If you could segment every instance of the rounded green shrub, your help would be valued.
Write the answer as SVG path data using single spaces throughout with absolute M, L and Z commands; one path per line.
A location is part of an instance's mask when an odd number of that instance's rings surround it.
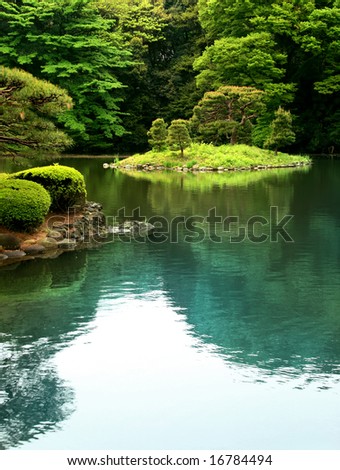
M 0 224 L 11 230 L 29 232 L 36 228 L 42 224 L 49 210 L 51 203 L 51 199 L 49 193 L 39 184 L 29 181 L 22 181 L 7 179 L 0 181 Z
M 60 165 L 49 165 L 51 166 L 38 167 L 18 172 L 11 175 L 10 178 L 27 180 L 35 182 L 43 186 L 50 194 L 52 200 L 51 209 L 53 211 L 67 211 L 68 208 L 74 205 L 84 206 L 86 199 L 86 189 L 84 177 L 80 172 L 73 168 Z

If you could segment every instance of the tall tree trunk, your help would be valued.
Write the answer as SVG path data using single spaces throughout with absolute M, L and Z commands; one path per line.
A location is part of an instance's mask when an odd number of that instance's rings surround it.
M 235 145 L 237 142 L 237 130 L 235 126 L 232 130 L 230 141 L 231 145 Z

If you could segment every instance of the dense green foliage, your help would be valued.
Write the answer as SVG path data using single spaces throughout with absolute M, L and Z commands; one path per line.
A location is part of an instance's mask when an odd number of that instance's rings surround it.
M 196 88 L 193 66 L 194 59 L 200 55 L 205 46 L 205 42 L 203 32 L 198 20 L 197 0 L 146 0 L 142 1 L 134 0 L 98 0 L 102 14 L 106 17 L 116 18 L 118 30 L 122 35 L 131 52 L 134 62 L 133 66 L 123 70 L 119 76 L 126 87 L 123 91 L 124 95 L 124 101 L 121 106 L 121 110 L 126 113 L 123 117 L 123 123 L 129 135 L 115 140 L 115 145 L 124 152 L 147 147 L 147 132 L 153 120 L 161 115 L 169 124 L 174 119 L 181 118 L 186 119 L 190 118 L 194 106 L 200 97 L 200 93 Z
M 257 131 L 256 143 L 261 144 L 267 139 L 264 127 L 268 126 L 279 106 L 289 107 L 296 117 L 297 147 L 312 151 L 326 151 L 331 147 L 336 147 L 340 141 L 339 106 L 340 76 L 339 70 L 340 48 L 340 5 L 338 0 L 292 0 L 288 2 L 280 0 L 199 0 L 200 19 L 211 44 L 194 64 L 198 73 L 198 84 L 206 90 L 222 84 L 254 86 L 267 91 L 268 101 L 267 116 L 263 118 Z
M 0 152 L 5 154 L 26 153 L 33 150 L 47 150 L 51 152 L 64 149 L 71 145 L 72 141 L 66 134 L 58 129 L 53 122 L 53 117 L 67 115 L 66 111 L 72 107 L 72 100 L 64 90 L 46 81 L 37 79 L 28 73 L 17 69 L 9 69 L 0 65 Z
M 184 149 L 188 147 L 191 143 L 191 138 L 188 129 L 188 122 L 182 119 L 178 119 L 172 121 L 168 131 L 168 137 L 167 141 L 171 150 L 180 150 L 181 158 L 185 157 L 184 156 Z
M 18 181 L 10 179 L 2 179 L 0 182 L 0 224 L 11 230 L 28 232 L 38 227 L 43 221 L 49 210 L 51 203 L 51 199 L 49 193 L 39 184 L 29 181 Z
M 340 71 L 340 0 L 122 0 L 19 0 L 0 1 L 0 63 L 7 67 L 18 67 L 65 89 L 72 98 L 75 105 L 67 112 L 55 116 L 73 141 L 77 150 L 96 152 L 106 151 L 126 153 L 145 149 L 148 144 L 148 131 L 155 118 L 163 118 L 168 124 L 177 119 L 191 120 L 194 111 L 194 124 L 205 93 L 214 93 L 222 87 L 250 87 L 263 92 L 262 109 L 256 111 L 256 116 L 237 129 L 237 141 L 263 146 L 268 141 L 275 113 L 280 106 L 292 113 L 296 138 L 292 149 L 316 152 L 338 151 L 340 136 L 339 111 Z M 220 128 L 221 120 L 208 125 L 196 120 L 202 131 L 198 138 L 218 144 L 224 143 L 223 136 L 231 137 L 232 131 Z
M 114 135 L 121 135 L 125 132 L 118 113 L 122 84 L 116 77 L 117 70 L 127 66 L 129 53 L 122 43 L 121 37 L 115 33 L 113 21 L 102 17 L 92 1 L 86 0 L 61 0 L 57 2 L 50 0 L 23 0 L 22 2 L 2 1 L 0 7 L 0 20 L 1 36 L 0 41 L 1 63 L 11 67 L 18 65 L 38 77 L 44 78 L 66 89 L 73 98 L 75 105 L 71 112 L 61 116 L 59 120 L 63 124 L 80 148 L 102 149 L 109 146 Z
M 267 148 L 271 148 L 275 149 L 275 155 L 278 149 L 291 144 L 295 141 L 295 134 L 292 128 L 292 117 L 290 112 L 283 109 L 284 108 L 279 107 L 275 114 L 275 118 L 272 122 L 270 126 L 270 132 L 267 139 L 263 145 Z
M 273 151 L 262 149 L 256 147 L 243 144 L 229 145 L 221 145 L 217 147 L 211 144 L 197 143 L 193 143 L 186 148 L 184 158 L 181 157 L 178 151 L 173 151 L 169 149 L 161 151 L 149 151 L 143 154 L 137 154 L 119 162 L 118 167 L 123 167 L 127 165 L 136 166 L 146 164 L 157 166 L 161 165 L 167 168 L 186 165 L 189 168 L 195 165 L 202 167 L 209 167 L 216 168 L 221 167 L 236 169 L 242 169 L 265 165 L 274 167 L 280 165 L 292 165 L 298 162 L 309 163 L 311 159 L 300 155 L 294 156 L 284 153 L 278 152 L 276 157 Z
M 38 167 L 12 174 L 10 178 L 27 180 L 32 181 L 41 185 L 49 192 L 52 201 L 51 210 L 56 211 L 67 211 L 69 207 L 76 205 L 83 205 L 85 202 L 86 194 L 86 190 L 84 178 L 82 174 L 73 168 L 59 165 L 50 165 L 52 166 Z
M 154 150 L 161 150 L 166 147 L 167 137 L 168 133 L 167 128 L 165 122 L 163 118 L 158 118 L 152 122 L 152 125 L 150 129 L 147 134 L 149 138 L 148 142 Z
M 194 109 L 194 114 L 191 121 L 192 125 L 205 142 L 211 142 L 215 144 L 222 144 L 230 141 L 231 144 L 235 144 L 241 141 L 244 143 L 251 143 L 251 121 L 255 119 L 263 109 L 263 101 L 264 93 L 256 88 L 250 87 L 222 86 L 217 91 L 207 92 Z

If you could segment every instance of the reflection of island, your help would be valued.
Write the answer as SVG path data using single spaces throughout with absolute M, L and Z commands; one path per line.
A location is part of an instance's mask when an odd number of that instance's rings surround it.
M 252 171 L 219 173 L 201 173 L 197 174 L 172 172 L 165 173 L 153 172 L 124 172 L 122 177 L 129 178 L 131 184 L 138 186 L 144 185 L 148 201 L 152 208 L 153 212 L 159 215 L 178 212 L 182 215 L 202 214 L 207 215 L 208 210 L 213 207 L 220 208 L 219 214 L 234 214 L 240 216 L 250 214 L 260 214 L 267 205 L 279 205 L 283 207 L 289 207 L 293 194 L 293 182 L 296 175 L 308 173 L 309 168 L 305 167 L 300 169 L 291 169 L 269 170 L 260 172 Z M 255 197 L 248 197 L 253 191 Z
M 73 392 L 59 377 L 51 362 L 54 354 L 82 331 L 82 326 L 87 324 L 92 317 L 94 309 L 90 302 L 84 307 L 87 303 L 77 305 L 78 296 L 86 295 L 83 284 L 85 279 L 87 266 L 87 252 L 82 251 L 75 253 L 66 253 L 58 259 L 38 260 L 19 264 L 15 270 L 13 266 L 0 270 L 0 322 L 1 340 L 0 415 L 3 431 L 0 435 L 0 447 L 5 448 L 12 447 L 54 427 L 68 416 L 72 409 Z M 67 269 L 67 262 L 72 263 L 72 270 Z

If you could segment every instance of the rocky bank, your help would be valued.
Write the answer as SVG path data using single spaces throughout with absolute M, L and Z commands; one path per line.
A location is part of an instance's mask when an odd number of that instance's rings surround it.
M 0 267 L 20 261 L 30 260 L 36 258 L 54 258 L 66 251 L 87 248 L 99 247 L 103 243 L 109 243 L 120 237 L 145 237 L 152 233 L 154 227 L 146 222 L 133 220 L 125 221 L 113 225 L 107 225 L 105 215 L 100 204 L 88 201 L 83 208 L 76 206 L 72 207 L 67 214 L 50 214 L 38 231 L 31 234 L 12 232 L 0 227 Z

